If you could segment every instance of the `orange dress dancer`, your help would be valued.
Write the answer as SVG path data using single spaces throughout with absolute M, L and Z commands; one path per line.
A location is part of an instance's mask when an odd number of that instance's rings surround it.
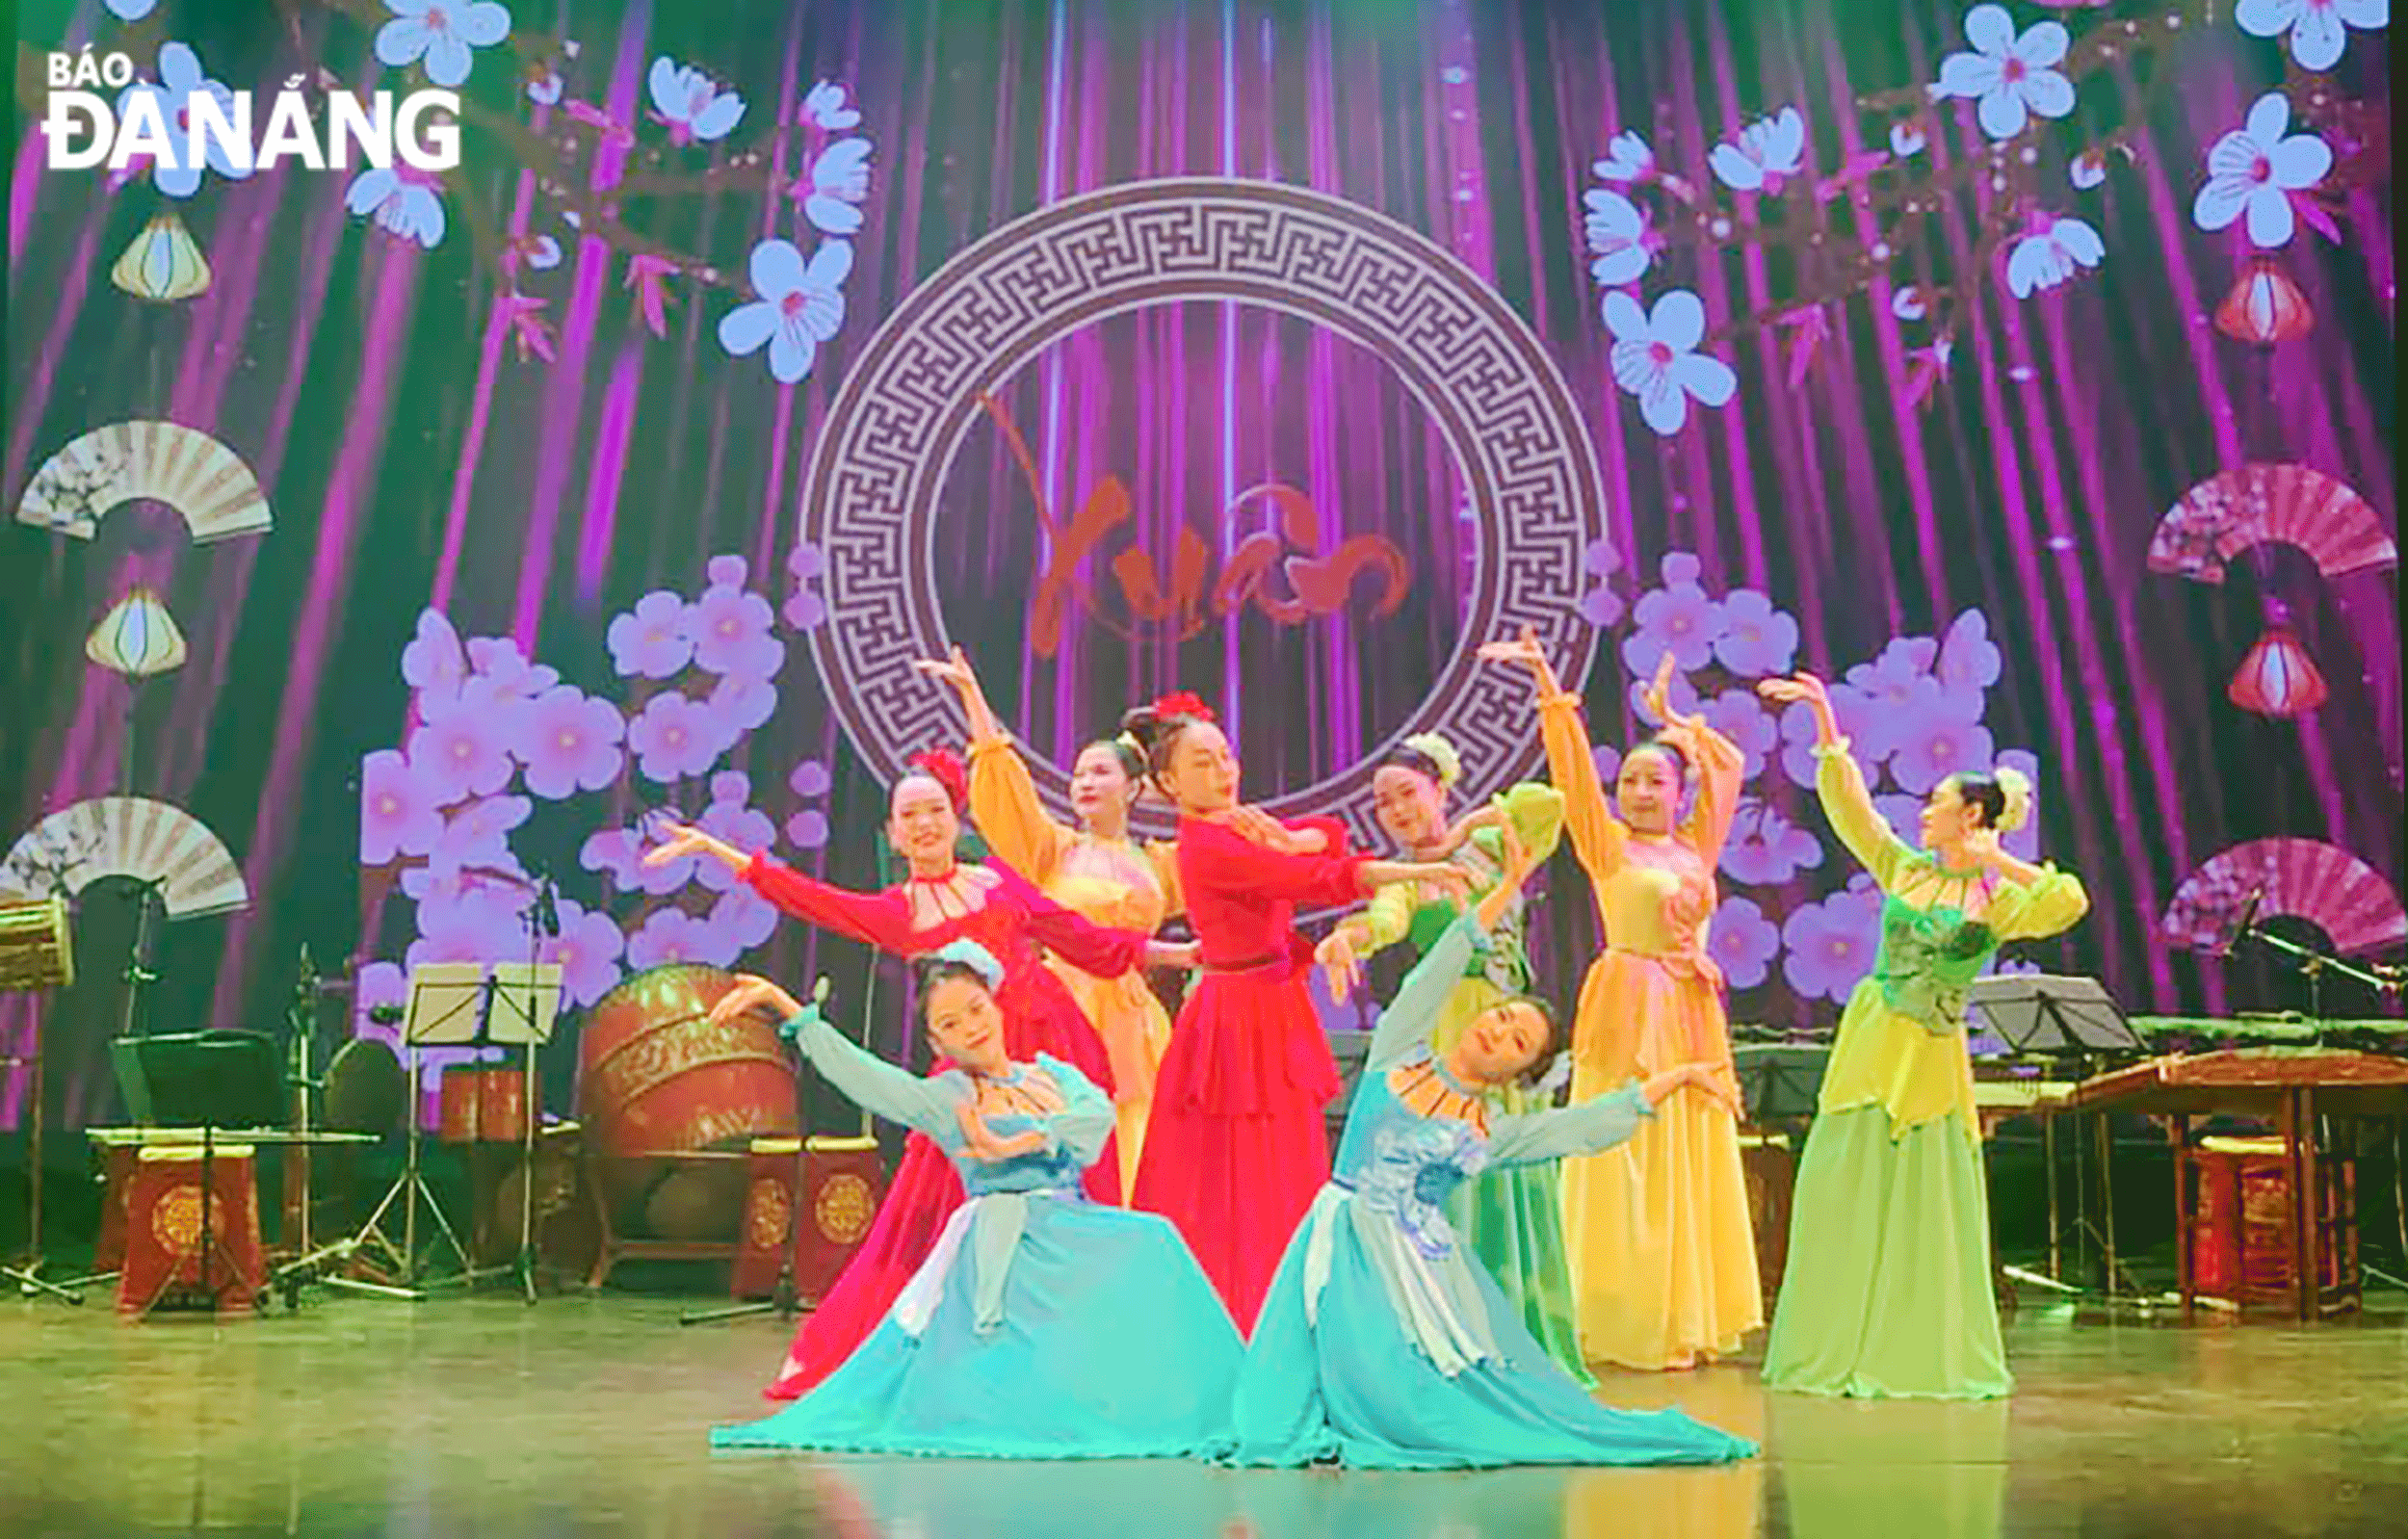
M 1674 1092 L 1636 1136 L 1612 1151 L 1562 1162 L 1564 1226 L 1581 1345 L 1587 1360 L 1641 1369 L 1680 1369 L 1739 1351 L 1743 1334 L 1763 1324 L 1761 1289 L 1737 1134 L 1740 1107 L 1719 971 L 1705 950 L 1706 926 L 1718 898 L 1714 874 L 1732 822 L 1744 765 L 1740 749 L 1697 717 L 1673 715 L 1665 697 L 1670 666 L 1658 671 L 1649 706 L 1666 724 L 1658 737 L 1626 755 L 1615 814 L 1600 782 L 1578 695 L 1563 691 L 1533 642 L 1525 651 L 1506 644 L 1534 672 L 1551 780 L 1565 797 L 1565 823 L 1596 897 L 1607 947 L 1586 975 L 1574 1023 L 1571 1101 L 1575 1105 L 1682 1062 L 1712 1063 L 1711 1078 Z M 1685 785 L 1695 793 L 1686 817 L 1679 811 Z
M 655 864 L 697 854 L 720 858 L 783 913 L 906 958 L 925 955 L 961 938 L 976 941 L 1000 960 L 1006 974 L 996 998 L 1004 1005 L 1009 1054 L 1022 1062 L 1051 1053 L 1109 1089 L 1108 1055 L 1060 978 L 1043 964 L 1046 952 L 1057 953 L 1100 976 L 1117 976 L 1146 964 L 1150 938 L 1139 932 L 1100 928 L 1054 901 L 1006 866 L 958 863 L 951 853 L 959 834 L 957 807 L 966 796 L 965 771 L 950 754 L 929 754 L 914 761 L 917 770 L 897 783 L 890 805 L 889 838 L 913 868 L 906 880 L 873 894 L 846 890 L 802 874 L 765 855 L 742 852 L 696 829 L 674 829 L 666 844 L 645 857 Z M 802 1322 L 769 1397 L 795 1399 L 841 1365 L 884 1318 L 965 1196 L 961 1183 L 944 1153 L 922 1134 L 910 1136 L 868 1234 L 833 1288 Z M 1083 1184 L 1092 1199 L 1111 1204 L 1120 1200 L 1116 1162 L 1105 1158 L 1086 1169 Z
M 1249 1330 L 1289 1239 L 1330 1173 L 1323 1109 L 1340 1086 L 1334 1060 L 1305 981 L 1315 948 L 1292 926 L 1296 908 L 1349 906 L 1382 885 L 1426 880 L 1461 897 L 1468 883 L 1452 864 L 1377 861 L 1348 850 L 1343 826 L 1331 818 L 1281 822 L 1237 801 L 1238 763 L 1209 710 L 1184 692 L 1131 714 L 1126 724 L 1146 747 L 1152 779 L 1181 810 L 1176 845 L 1179 888 L 1200 948 L 1203 974 L 1181 1011 L 1160 1072 L 1134 1204 L 1176 1222 L 1242 1330 Z
M 1128 836 L 1129 813 L 1145 781 L 1145 757 L 1135 741 L 1124 736 L 1086 743 L 1073 763 L 1070 793 L 1077 828 L 1054 819 L 1040 800 L 1025 762 L 996 717 L 958 646 L 946 661 L 923 661 L 917 666 L 958 690 L 971 728 L 968 807 L 975 826 L 994 854 L 1056 900 L 1100 926 L 1152 935 L 1179 907 L 1175 849 L 1167 843 L 1139 843 Z M 1124 1198 L 1134 1193 L 1161 1062 L 1171 1036 L 1171 1016 L 1139 972 L 1104 978 L 1050 953 L 1046 964 L 1060 977 L 1104 1044 L 1112 1068 L 1120 1182 Z

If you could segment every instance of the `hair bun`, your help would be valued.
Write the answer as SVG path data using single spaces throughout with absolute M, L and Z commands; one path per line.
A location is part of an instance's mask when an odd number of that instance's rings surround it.
M 968 799 L 968 775 L 962 761 L 949 749 L 937 748 L 915 753 L 907 762 L 911 770 L 936 782 L 944 790 L 957 816 L 966 807 Z
M 2033 786 L 2028 776 L 2013 767 L 1999 767 L 1992 775 L 2003 797 L 2003 808 L 1996 823 L 2001 832 L 2013 832 L 2028 825 L 2032 809 Z

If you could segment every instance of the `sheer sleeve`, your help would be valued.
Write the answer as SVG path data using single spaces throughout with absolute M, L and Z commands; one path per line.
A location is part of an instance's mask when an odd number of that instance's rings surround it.
M 1405 977 L 1393 1000 L 1381 1010 L 1367 1052 L 1366 1072 L 1380 1070 L 1427 1044 L 1447 1000 L 1463 979 L 1473 954 L 1486 944 L 1476 916 L 1466 915 L 1454 921 Z
M 888 1063 L 848 1040 L 824 1019 L 812 1014 L 803 1019 L 794 1033 L 798 1048 L 822 1077 L 855 1104 L 878 1116 L 931 1135 L 954 1125 L 954 1099 L 939 1081 L 922 1079 Z
M 2001 942 L 2042 938 L 2058 934 L 2078 922 L 2089 908 L 2086 891 L 2078 877 L 2044 862 L 2042 877 L 2028 887 L 2009 887 L 1991 901 L 1985 919 Z
M 1071 828 L 1052 818 L 1041 802 L 1024 759 L 1007 738 L 993 737 L 970 744 L 969 811 L 978 831 L 1000 860 L 1040 886 L 1049 880 L 1063 852 L 1077 837 Z
M 1416 900 L 1413 884 L 1399 883 L 1384 887 L 1374 894 L 1363 911 L 1351 921 L 1363 939 L 1357 949 L 1360 954 L 1369 955 L 1395 944 L 1409 933 Z
M 1576 695 L 1562 692 L 1540 703 L 1541 728 L 1548 760 L 1550 778 L 1564 799 L 1563 817 L 1579 859 L 1594 882 L 1604 882 L 1621 868 L 1629 832 L 1608 805 Z
M 1734 820 L 1745 765 L 1744 755 L 1737 744 L 1697 717 L 1677 718 L 1662 735 L 1680 748 L 1698 771 L 1700 783 L 1695 804 L 1682 833 L 1711 871 L 1717 867 Z
M 1874 806 L 1862 771 L 1850 754 L 1845 739 L 1831 746 L 1814 750 L 1819 760 L 1817 788 L 1820 802 L 1838 836 L 1864 868 L 1885 891 L 1891 890 L 1900 866 L 1912 857 L 1912 852 Z
M 908 903 L 896 890 L 864 895 L 829 884 L 793 870 L 765 853 L 756 853 L 742 874 L 745 881 L 783 913 L 816 926 L 896 952 L 909 954 L 915 946 Z
M 1505 789 L 1496 799 L 1533 862 L 1544 862 L 1559 845 L 1565 822 L 1567 798 L 1564 793 L 1554 786 L 1538 782 L 1522 782 Z M 1501 844 L 1496 851 L 1502 856 Z
M 1116 978 L 1143 966 L 1150 937 L 1133 930 L 1100 926 L 1043 894 L 1015 872 L 1008 886 L 1023 909 L 1025 930 L 1032 939 L 1074 967 L 1098 978 Z
M 1654 1113 L 1636 1081 L 1620 1089 L 1571 1107 L 1492 1117 L 1489 1154 L 1492 1165 L 1526 1164 L 1602 1152 L 1627 1141 Z
M 1064 1108 L 1045 1118 L 1044 1130 L 1049 1141 L 1069 1154 L 1083 1168 L 1095 1162 L 1116 1125 L 1114 1108 L 1111 1099 L 1079 1069 L 1049 1055 L 1039 1054 L 1036 1058 L 1063 1093 Z

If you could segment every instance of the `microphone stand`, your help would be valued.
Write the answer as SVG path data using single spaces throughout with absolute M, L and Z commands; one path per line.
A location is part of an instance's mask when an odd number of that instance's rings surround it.
M 803 1218 L 801 1203 L 810 1139 L 808 1133 L 798 1135 L 787 1233 L 781 1244 L 778 1274 L 770 1299 L 680 1314 L 678 1322 L 681 1327 L 770 1314 L 775 1314 L 781 1320 L 791 1320 L 801 1311 L 795 1271 L 795 1254 Z M 804 1101 L 803 1073 L 809 1061 L 798 1046 L 793 1066 L 798 1112 Z M 824 976 L 817 982 L 809 1007 L 818 1008 L 830 993 L 830 980 Z

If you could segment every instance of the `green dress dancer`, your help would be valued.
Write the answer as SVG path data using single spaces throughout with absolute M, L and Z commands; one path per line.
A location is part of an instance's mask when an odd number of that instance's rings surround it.
M 1552 1161 L 1491 1170 L 1459 1185 L 1446 1205 L 1449 1220 L 1520 1312 L 1525 1326 L 1555 1362 L 1585 1388 L 1596 1385 L 1580 1353 L 1562 1227 L 1559 1163 Z M 1531 978 L 1524 943 L 1524 904 L 1517 897 L 1491 934 L 1489 951 L 1475 957 L 1443 1006 L 1431 1037 L 1435 1052 L 1447 1054 L 1465 1025 L 1505 997 L 1527 994 Z M 1463 912 L 1452 900 L 1428 897 L 1413 886 L 1382 888 L 1363 912 L 1348 922 L 1359 955 L 1406 940 L 1423 956 Z M 1565 809 L 1562 796 L 1549 785 L 1524 782 L 1500 795 L 1493 810 L 1508 820 L 1535 862 L 1547 859 L 1559 842 Z M 1472 873 L 1474 903 L 1491 890 L 1503 873 L 1503 837 L 1496 826 L 1477 826 L 1448 859 Z M 1545 1109 L 1555 1098 L 1551 1087 L 1498 1092 L 1499 1109 L 1513 1114 Z
M 1774 699 L 1807 700 L 1820 717 L 1819 796 L 1838 835 L 1883 890 L 1880 944 L 1873 973 L 1855 986 L 1841 1021 L 1795 1182 L 1789 1258 L 1767 1344 L 1763 1378 L 1772 1390 L 1833 1396 L 1989 1399 L 2012 1392 L 1997 1314 L 1982 1149 L 1964 1028 L 1967 989 L 2003 942 L 2052 935 L 2072 926 L 2088 906 L 2081 882 L 2053 867 L 2029 865 L 1997 849 L 1997 834 L 2021 822 L 2029 789 L 2018 774 L 1948 777 L 1933 792 L 1924 813 L 1924 849 L 1908 847 L 1878 813 L 1817 683 L 1802 676 L 1766 690 Z M 1981 809 L 1967 790 L 1976 782 L 1995 798 L 2005 786 L 2003 814 Z

